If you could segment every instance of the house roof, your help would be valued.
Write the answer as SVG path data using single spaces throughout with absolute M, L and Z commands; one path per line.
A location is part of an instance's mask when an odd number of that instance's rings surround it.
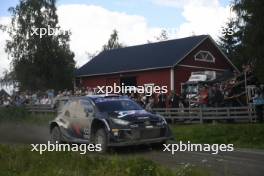
M 102 52 L 80 68 L 74 73 L 78 77 L 83 76 L 100 75 L 107 74 L 124 72 L 145 70 L 149 69 L 173 67 L 191 51 L 199 45 L 204 40 L 210 36 L 207 35 L 198 35 L 200 36 L 195 36 L 160 42 L 147 44 L 128 47 L 116 49 L 111 50 Z

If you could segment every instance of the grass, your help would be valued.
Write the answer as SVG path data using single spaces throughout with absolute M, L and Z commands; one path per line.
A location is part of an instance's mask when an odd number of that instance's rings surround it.
M 106 156 L 90 154 L 82 155 L 72 152 L 46 152 L 42 155 L 36 152 L 31 152 L 29 147 L 23 146 L 14 146 L 0 145 L 0 175 L 7 176 L 54 176 L 52 175 L 61 176 L 105 176 L 103 175 L 112 176 L 206 176 L 210 174 L 205 171 L 196 167 L 186 166 L 179 167 L 174 170 L 171 170 L 146 159 L 135 157 L 129 157 L 125 158 L 114 155 L 106 155 Z
M 55 118 L 55 115 L 50 113 L 45 114 L 43 113 L 35 114 L 28 112 L 25 108 L 21 107 L 22 108 L 14 107 L 1 107 L 0 110 L 0 123 L 2 122 L 6 122 L 23 123 L 27 123 L 41 125 L 46 124 L 51 120 Z
M 194 143 L 223 144 L 234 144 L 234 148 L 247 148 L 264 149 L 264 124 L 198 124 L 193 125 L 172 125 L 171 128 L 175 137 L 177 141 L 185 141 L 183 142 L 191 141 L 189 142 Z

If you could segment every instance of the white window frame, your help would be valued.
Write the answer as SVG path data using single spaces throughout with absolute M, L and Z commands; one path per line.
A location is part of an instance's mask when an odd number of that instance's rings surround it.
M 211 52 L 203 50 L 201 50 L 197 52 L 194 56 L 195 61 L 201 61 L 206 62 L 215 63 L 215 58 Z M 211 56 L 213 58 L 212 62 L 211 60 L 201 59 L 196 57 L 202 52 L 205 53 Z

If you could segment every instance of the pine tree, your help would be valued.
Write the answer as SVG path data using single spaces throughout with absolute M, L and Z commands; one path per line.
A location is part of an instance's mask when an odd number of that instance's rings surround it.
M 124 45 L 119 42 L 118 31 L 114 29 L 112 34 L 111 34 L 109 39 L 107 43 L 107 45 L 106 43 L 103 47 L 103 51 L 107 51 L 108 50 L 120 48 L 124 47 Z
M 264 35 L 264 1 L 252 0 L 235 0 L 233 3 L 233 9 L 236 13 L 238 17 L 236 21 L 236 26 L 238 30 L 236 34 L 238 38 L 238 45 L 236 46 L 236 50 L 237 58 L 240 58 L 243 62 L 254 63 L 255 68 L 254 70 L 257 76 L 260 81 L 264 82 L 264 39 L 263 41 Z

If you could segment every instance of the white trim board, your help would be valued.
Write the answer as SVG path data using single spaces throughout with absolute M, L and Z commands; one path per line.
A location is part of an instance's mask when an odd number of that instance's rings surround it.
M 193 66 L 189 65 L 179 64 L 176 66 L 182 67 L 195 68 L 201 69 L 205 69 L 217 71 L 226 71 L 226 69 L 222 69 L 207 67 Z

